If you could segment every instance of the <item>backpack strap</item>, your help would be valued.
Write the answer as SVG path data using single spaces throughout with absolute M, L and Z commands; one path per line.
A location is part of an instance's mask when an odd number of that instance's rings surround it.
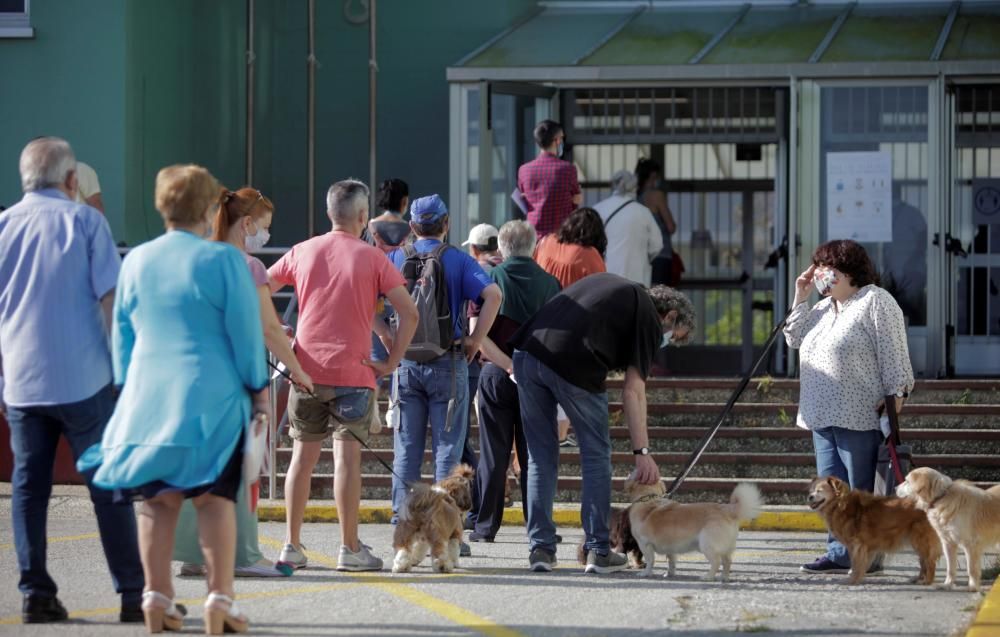
M 636 202 L 636 199 L 629 199 L 623 203 L 617 208 L 613 211 L 606 221 L 604 221 L 604 227 L 606 228 L 609 224 L 612 219 L 623 209 L 631 203 Z

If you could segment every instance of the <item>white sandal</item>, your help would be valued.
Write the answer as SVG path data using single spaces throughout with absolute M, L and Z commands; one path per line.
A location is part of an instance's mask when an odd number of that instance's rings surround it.
M 249 627 L 248 618 L 241 613 L 235 601 L 231 598 L 220 593 L 211 592 L 204 603 L 205 614 L 204 619 L 205 634 L 212 635 L 219 635 L 225 633 L 246 633 Z
M 186 608 L 182 605 L 175 604 L 173 600 L 156 591 L 147 591 L 143 593 L 141 606 L 144 616 L 146 628 L 149 633 L 160 633 L 164 631 L 180 631 L 183 627 L 183 619 L 186 614 Z

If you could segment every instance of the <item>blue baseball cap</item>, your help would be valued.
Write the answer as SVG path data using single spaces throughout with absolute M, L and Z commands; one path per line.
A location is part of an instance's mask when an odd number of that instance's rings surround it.
M 448 214 L 448 210 L 444 202 L 439 195 L 435 194 L 428 196 L 419 198 L 414 200 L 411 205 L 410 212 L 412 222 L 421 224 L 432 223 L 439 220 Z

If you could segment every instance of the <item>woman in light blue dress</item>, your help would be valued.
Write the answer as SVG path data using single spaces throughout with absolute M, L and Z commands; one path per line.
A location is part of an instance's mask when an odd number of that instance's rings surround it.
M 242 255 L 232 246 L 204 240 L 221 187 L 204 167 L 181 165 L 161 169 L 156 181 L 156 206 L 165 220 L 166 234 L 135 249 L 125 258 L 116 290 L 113 333 L 113 359 L 116 384 L 124 387 L 100 445 L 91 448 L 80 461 L 81 470 L 95 470 L 93 481 L 98 487 L 117 490 L 121 497 L 144 497 L 139 526 L 139 542 L 146 580 L 143 607 L 149 632 L 181 629 L 184 610 L 174 604 L 170 567 L 177 518 L 184 498 L 193 498 L 206 561 L 209 596 L 205 604 L 205 628 L 211 633 L 247 630 L 247 620 L 234 605 L 235 507 L 242 476 L 242 441 L 246 424 L 258 414 L 267 414 L 267 376 L 258 297 Z

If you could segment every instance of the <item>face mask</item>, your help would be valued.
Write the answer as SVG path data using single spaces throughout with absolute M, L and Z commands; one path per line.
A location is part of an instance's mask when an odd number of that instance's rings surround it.
M 268 230 L 264 229 L 258 229 L 255 235 L 248 235 L 245 239 L 245 246 L 248 251 L 253 251 L 260 250 L 269 241 L 270 235 Z
M 813 282 L 817 290 L 821 296 L 825 296 L 829 294 L 838 281 L 836 274 L 832 269 L 823 269 L 814 271 Z
M 557 157 L 562 157 L 564 152 L 564 143 L 560 142 L 557 147 L 556 154 Z
M 672 330 L 668 330 L 662 334 L 660 346 L 661 349 L 668 346 L 672 340 L 672 336 L 673 332 Z

